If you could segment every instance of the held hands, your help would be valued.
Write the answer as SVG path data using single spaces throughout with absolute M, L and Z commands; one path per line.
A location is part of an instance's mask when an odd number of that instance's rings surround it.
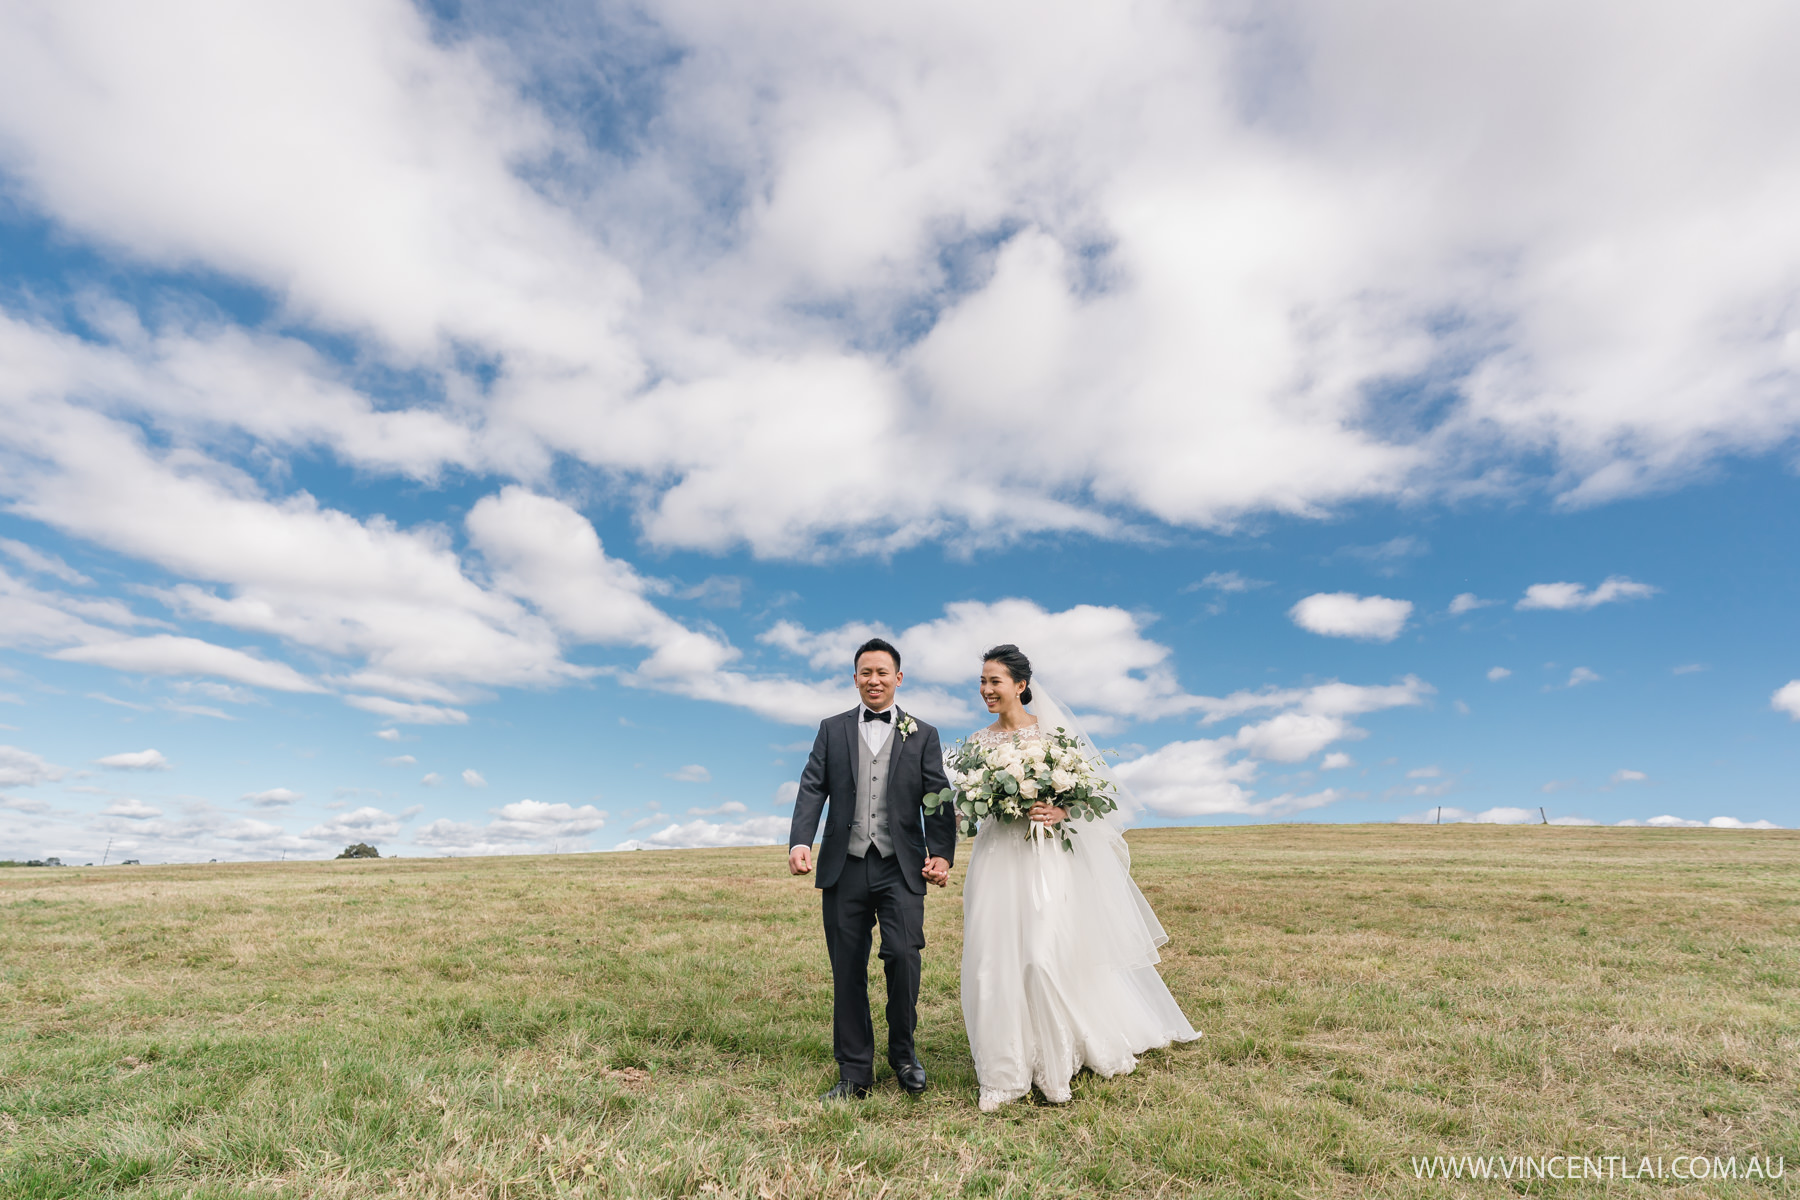
M 1034 822 L 1046 825 L 1054 825 L 1066 819 L 1068 815 L 1067 811 L 1063 808 L 1040 801 L 1033 804 L 1028 814 L 1029 819 Z
M 795 876 L 807 874 L 812 872 L 811 847 L 806 845 L 795 845 L 790 850 L 789 860 L 790 873 Z
M 923 877 L 929 882 L 941 888 L 947 885 L 950 868 L 948 862 L 941 857 L 933 856 L 926 859 L 922 872 Z

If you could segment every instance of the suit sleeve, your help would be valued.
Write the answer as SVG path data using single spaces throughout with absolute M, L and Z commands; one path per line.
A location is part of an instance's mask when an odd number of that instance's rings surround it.
M 826 801 L 826 758 L 828 742 L 825 725 L 822 721 L 813 747 L 799 783 L 788 843 L 791 848 L 800 845 L 812 846 Z
M 953 806 L 944 805 L 924 817 L 926 841 L 929 854 L 953 864 L 957 839 L 957 823 Z M 950 786 L 944 767 L 944 761 L 938 731 L 928 726 L 929 732 L 922 749 L 923 791 L 928 792 L 941 792 Z

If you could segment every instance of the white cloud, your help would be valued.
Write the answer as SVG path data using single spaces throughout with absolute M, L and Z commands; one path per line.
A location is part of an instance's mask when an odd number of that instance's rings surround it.
M 0 808 L 31 815 L 39 815 L 51 811 L 52 806 L 44 801 L 28 798 L 16 797 L 0 794 Z
M 1609 780 L 1615 785 L 1630 782 L 1645 782 L 1649 778 L 1645 772 L 1629 769 L 1619 769 L 1613 773 Z
M 1787 713 L 1795 720 L 1800 720 L 1800 678 L 1786 684 L 1772 694 L 1771 707 L 1778 711 Z
M 382 765 L 391 767 L 398 766 L 411 766 L 416 765 L 417 761 L 413 755 L 407 754 L 382 759 Z
M 712 776 L 705 766 L 695 764 L 691 764 L 682 767 L 673 772 L 667 773 L 666 777 L 681 782 L 701 783 L 710 782 Z
M 145 804 L 134 798 L 122 798 L 111 803 L 103 811 L 103 815 L 121 817 L 136 820 L 152 819 L 162 816 L 162 810 Z
M 1286 712 L 1259 723 L 1241 727 L 1230 742 L 1254 757 L 1287 763 L 1304 761 L 1336 741 L 1367 737 L 1366 731 L 1352 725 L 1342 717 L 1309 712 Z
M 1431 779 L 1440 777 L 1443 773 L 1437 766 L 1426 766 L 1409 770 L 1406 774 L 1406 778 L 1413 779 Z
M 697 819 L 681 823 L 672 823 L 661 830 L 646 837 L 622 842 L 615 848 L 619 850 L 650 850 L 769 845 L 785 843 L 790 827 L 790 818 L 778 816 L 748 818 L 739 822 L 724 824 Z
M 1597 673 L 1587 667 L 1577 666 L 1571 672 L 1564 686 L 1568 688 L 1573 688 L 1585 684 L 1601 681 L 1602 677 Z
M 1489 669 L 1486 675 L 1487 679 L 1496 682 L 1507 678 L 1511 676 L 1513 672 L 1507 668 L 1498 666 Z
M 362 677 L 395 720 L 460 721 L 424 693 L 567 682 L 589 674 L 564 654 L 583 641 L 643 649 L 624 681 L 804 723 L 849 702 L 844 686 L 744 674 L 729 643 L 658 613 L 635 573 L 529 490 L 565 455 L 618 485 L 652 544 L 805 556 L 887 552 L 933 538 L 971 547 L 1045 529 L 1124 535 L 1140 517 L 1221 529 L 1257 511 L 1316 517 L 1356 500 L 1542 488 L 1575 505 L 1677 482 L 1711 459 L 1785 445 L 1796 430 L 1793 181 L 1768 166 L 1792 158 L 1789 5 L 1754 7 L 1697 46 L 1679 9 L 1594 11 L 1542 38 L 1542 22 L 1509 8 L 1286 9 L 1259 21 L 1196 20 L 1182 5 L 1095 6 L 1052 22 L 1002 5 L 918 13 L 906 6 L 665 7 L 641 15 L 657 59 L 643 73 L 650 136 L 626 158 L 591 149 L 534 74 L 581 56 L 580 30 L 538 43 L 436 33 L 412 4 L 94 13 L 67 4 L 0 14 L 0 143 L 15 202 L 75 243 L 160 271 L 189 268 L 266 292 L 286 326 L 342 340 L 348 360 L 418 376 L 402 398 L 362 396 L 355 372 L 290 339 L 174 305 L 151 327 L 106 295 L 84 301 L 82 336 L 51 324 L 55 303 L 0 315 L 7 438 L 0 488 L 15 511 L 185 581 L 160 594 L 181 616 L 244 630 Z M 176 635 L 121 639 L 123 605 L 14 593 L 0 603 L 8 643 L 137 672 L 201 672 L 281 691 L 322 686 L 290 666 Z M 443 528 L 358 519 L 231 466 L 320 450 L 370 473 L 425 480 L 458 468 L 518 482 L 470 511 L 468 563 Z M 1193 711 L 1167 664 L 1089 668 L 1077 657 L 1048 673 L 1079 707 L 1124 719 Z M 944 720 L 972 720 L 961 659 L 939 688 L 902 697 Z M 1645 585 L 1615 581 L 1548 594 L 1549 606 L 1593 607 Z M 881 445 L 890 465 L 874 481 L 843 445 Z M 1392 639 L 1368 612 L 1327 633 Z M 1442 412 L 1424 413 L 1396 383 L 1430 382 Z
M 1399 823 L 1418 824 L 1444 823 L 1521 824 L 1540 823 L 1541 817 L 1537 810 L 1506 806 L 1500 806 L 1477 812 L 1446 805 L 1441 807 L 1435 806 L 1397 818 Z
M 1786 5 L 1756 6 L 1697 48 L 1680 9 L 1591 12 L 1544 40 L 1533 17 L 1510 10 L 1296 8 L 1256 21 L 1202 21 L 1174 3 L 1095 8 L 1052 22 L 1005 5 L 951 12 L 803 3 L 730 12 L 672 5 L 644 13 L 646 142 L 627 158 L 587 149 L 573 120 L 534 108 L 535 76 L 580 56 L 582 29 L 515 43 L 435 32 L 411 4 L 376 0 L 282 11 L 92 14 L 62 5 L 0 25 L 0 127 L 18 200 L 73 238 L 157 267 L 192 264 L 273 292 L 283 312 L 441 379 L 457 403 L 371 406 L 296 342 L 217 330 L 126 331 L 90 371 L 114 386 L 96 391 L 188 429 L 238 428 L 274 447 L 323 444 L 349 462 L 424 478 L 452 465 L 532 474 L 561 452 L 634 483 L 652 540 L 706 548 L 745 541 L 762 554 L 893 548 L 931 537 L 1119 527 L 1113 509 L 1218 527 L 1249 511 L 1316 515 L 1349 500 L 1536 485 L 1575 505 L 1677 481 L 1710 458 L 1779 445 L 1795 428 L 1792 333 L 1781 316 L 1791 292 L 1793 184 L 1767 164 L 1786 161 L 1791 84 L 1770 50 L 1794 36 Z M 492 639 L 465 623 L 463 672 L 556 670 L 540 643 L 493 610 Z M 322 633 L 332 608 L 227 577 L 232 615 Z M 847 443 L 888 446 L 896 468 L 877 481 L 827 451 Z M 489 389 L 472 386 L 449 348 L 469 347 L 503 365 Z M 1391 381 L 1431 381 L 1442 413 L 1380 395 Z M 424 645 L 388 619 L 360 651 L 379 656 Z M 982 472 L 976 457 L 1005 436 L 1018 468 Z M 945 278 L 950 248 L 977 258 L 971 284 Z M 905 344 L 924 297 L 941 316 L 917 344 Z
M 263 660 L 243 652 L 196 639 L 165 634 L 80 645 L 55 652 L 53 658 L 109 667 L 120 671 L 159 674 L 210 674 L 258 687 L 290 692 L 319 692 L 325 689 L 285 664 Z
M 33 786 L 43 782 L 60 780 L 66 773 L 66 769 L 50 763 L 35 753 L 9 745 L 0 745 L 0 787 Z
M 279 787 L 245 794 L 240 799 L 250 802 L 257 807 L 268 808 L 284 807 L 304 798 L 303 794 L 284 787 Z
M 782 783 L 777 787 L 773 800 L 774 805 L 778 808 L 791 810 L 797 798 L 799 787 L 798 780 L 791 780 Z
M 586 837 L 606 825 L 607 814 L 591 805 L 573 806 L 566 803 L 548 803 L 527 799 L 490 810 L 495 819 L 483 825 L 439 819 L 416 831 L 412 840 L 422 846 L 464 854 L 523 853 L 535 850 L 568 849 L 586 845 Z
M 374 807 L 365 806 L 335 815 L 328 821 L 307 830 L 302 836 L 312 841 L 326 843 L 368 841 L 397 838 L 400 831 L 400 818 Z
M 473 768 L 465 768 L 461 773 L 461 780 L 467 787 L 478 788 L 487 786 L 487 781 L 481 773 Z
M 1514 607 L 1520 610 L 1540 609 L 1565 611 L 1591 609 L 1605 603 L 1650 597 L 1657 592 L 1657 588 L 1619 576 L 1612 576 L 1590 591 L 1580 584 L 1565 582 L 1535 584 L 1530 586 Z
M 66 583 L 77 585 L 87 585 L 93 582 L 90 578 L 75 570 L 57 556 L 13 539 L 0 538 L 0 551 L 11 557 L 27 570 L 40 574 L 48 574 Z
M 121 752 L 105 756 L 95 760 L 99 765 L 113 769 L 136 770 L 157 770 L 170 769 L 171 764 L 161 752 L 153 748 L 132 752 Z
M 1745 822 L 1737 818 L 1726 816 L 1715 816 L 1706 823 L 1709 828 L 1734 829 L 1751 829 L 1762 830 L 1783 828 L 1763 818 L 1753 822 Z
M 1672 674 L 1679 676 L 1689 674 L 1703 672 L 1709 668 L 1704 664 L 1696 663 L 1679 665 L 1672 669 Z
M 467 713 L 458 709 L 395 701 L 385 697 L 358 695 L 348 695 L 343 698 L 351 706 L 374 713 L 388 720 L 406 724 L 439 725 L 468 723 Z
M 1349 754 L 1342 752 L 1332 752 L 1324 756 L 1319 765 L 1320 770 L 1344 769 L 1354 765 L 1354 760 Z
M 401 735 L 397 729 L 387 728 L 378 731 L 373 735 L 385 741 L 400 741 Z
M 1288 612 L 1296 625 L 1316 634 L 1386 642 L 1394 640 L 1404 628 L 1413 608 L 1412 602 L 1379 596 L 1359 596 L 1352 593 L 1315 593 L 1296 603 Z
M 1459 615 L 1500 603 L 1499 601 L 1482 599 L 1473 593 L 1461 593 L 1454 597 L 1448 607 L 1448 613 L 1452 615 Z
M 1197 583 L 1188 586 L 1184 591 L 1203 589 L 1211 589 L 1226 593 L 1240 593 L 1269 586 L 1269 581 L 1245 577 L 1236 570 L 1210 573 Z
M 420 783 L 425 786 L 434 786 L 441 782 L 442 776 L 435 772 L 429 772 L 421 777 Z
M 688 809 L 686 815 L 691 816 L 711 816 L 741 814 L 748 811 L 747 806 L 740 802 L 734 801 L 729 801 L 713 807 L 694 807 Z

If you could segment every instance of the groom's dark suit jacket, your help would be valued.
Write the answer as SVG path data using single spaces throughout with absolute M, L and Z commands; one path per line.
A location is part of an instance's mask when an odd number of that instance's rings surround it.
M 923 894 L 927 885 L 921 873 L 928 854 L 953 862 L 957 834 L 954 813 L 948 804 L 929 817 L 922 812 L 922 796 L 948 788 L 937 729 L 915 718 L 917 728 L 902 741 L 898 726 L 906 716 L 896 705 L 884 797 L 891 842 L 903 877 L 910 891 Z M 849 833 L 855 814 L 861 706 L 823 721 L 799 784 L 788 845 L 810 845 L 826 802 L 831 802 L 815 870 L 818 889 L 835 886 L 847 856 Z

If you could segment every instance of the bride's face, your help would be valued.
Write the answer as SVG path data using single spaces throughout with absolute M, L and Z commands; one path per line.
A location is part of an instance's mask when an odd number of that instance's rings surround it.
M 998 663 L 990 661 L 983 664 L 979 685 L 979 690 L 989 712 L 996 713 L 1018 704 L 1018 698 L 1025 685 L 1014 681 L 1009 672 Z

